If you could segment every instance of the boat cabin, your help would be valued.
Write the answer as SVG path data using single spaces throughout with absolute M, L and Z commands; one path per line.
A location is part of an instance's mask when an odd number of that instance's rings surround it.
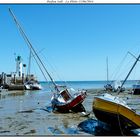
M 66 102 L 72 98 L 67 89 L 66 89 L 61 92 L 60 93 L 63 98 Z

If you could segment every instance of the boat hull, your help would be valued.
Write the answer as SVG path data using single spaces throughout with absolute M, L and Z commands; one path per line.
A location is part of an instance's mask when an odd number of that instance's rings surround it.
M 140 95 L 140 84 L 137 84 L 133 85 L 133 87 L 132 94 L 136 95 Z
M 42 89 L 41 85 L 37 84 L 33 85 L 34 84 L 26 84 L 24 85 L 26 90 L 41 90 Z
M 43 89 L 39 86 L 31 86 L 31 90 L 40 90 Z
M 94 98 L 93 107 L 93 111 L 97 119 L 110 125 L 114 128 L 116 129 L 127 130 L 135 129 L 140 128 L 140 115 L 137 114 L 132 110 L 120 104 L 119 104 L 106 100 L 96 97 Z
M 140 95 L 140 89 L 134 89 L 134 90 L 133 94 L 136 95 Z
M 62 104 L 60 103 L 59 102 L 57 99 L 53 99 L 52 102 L 53 109 L 58 111 L 59 112 L 63 112 L 64 113 L 72 111 L 75 112 L 85 112 L 85 108 L 83 107 L 82 103 L 86 97 L 86 95 L 84 94 L 80 94 L 82 95 L 79 95 L 70 102 Z

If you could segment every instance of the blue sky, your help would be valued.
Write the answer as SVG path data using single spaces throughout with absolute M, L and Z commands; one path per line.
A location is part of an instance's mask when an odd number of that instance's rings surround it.
M 15 58 L 14 53 L 22 56 L 24 63 L 28 64 L 29 50 L 26 44 L 18 31 L 14 22 L 8 11 L 8 7 L 12 9 L 34 47 L 39 54 L 52 76 L 56 80 L 106 80 L 106 58 L 108 55 L 109 63 L 109 78 L 112 79 L 114 74 L 117 73 L 116 79 L 124 79 L 131 66 L 135 60 L 132 56 L 128 55 L 122 67 L 119 71 L 117 70 L 122 60 L 128 51 L 129 51 L 137 56 L 140 52 L 140 5 L 92 5 L 29 5 L 4 5 L 0 4 L 0 49 L 1 47 L 0 56 L 0 73 L 4 71 L 8 73 L 15 71 Z M 129 79 L 140 79 L 140 65 L 139 63 L 131 75 Z M 39 80 L 44 80 L 36 64 L 33 62 L 31 71 L 36 74 Z

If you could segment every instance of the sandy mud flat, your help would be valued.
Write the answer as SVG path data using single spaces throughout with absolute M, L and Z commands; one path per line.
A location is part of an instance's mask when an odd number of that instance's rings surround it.
M 95 119 L 95 117 L 93 113 L 92 112 L 92 104 L 94 97 L 95 96 L 104 92 L 103 89 L 91 89 L 86 91 L 88 95 L 87 97 L 83 103 L 86 109 L 90 114 L 87 118 L 80 113 L 56 113 L 52 112 L 50 105 L 51 94 L 47 92 L 43 91 L 19 91 L 13 91 L 1 96 L 0 103 L 0 135 L 3 136 L 52 136 L 56 135 L 65 136 L 87 136 L 92 135 L 82 131 L 78 128 L 78 124 L 90 118 Z M 121 97 L 125 100 L 126 100 L 129 106 L 134 108 L 137 112 L 140 112 L 140 95 L 135 95 L 127 94 L 131 91 L 129 89 L 119 95 Z M 111 93 L 115 95 L 118 93 Z

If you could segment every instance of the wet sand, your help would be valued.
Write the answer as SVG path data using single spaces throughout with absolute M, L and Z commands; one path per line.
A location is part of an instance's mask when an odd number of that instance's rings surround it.
M 86 109 L 91 114 L 87 117 L 85 117 L 80 113 L 55 113 L 51 111 L 50 103 L 51 95 L 51 94 L 44 90 L 38 91 L 12 91 L 5 95 L 0 96 L 1 97 L 0 102 L 0 135 L 3 136 L 52 136 L 56 135 L 63 136 L 94 136 L 92 135 L 82 131 L 78 128 L 78 124 L 88 119 L 89 118 L 95 118 L 93 113 L 92 112 L 92 104 L 94 96 L 100 94 L 104 92 L 103 89 L 92 89 L 87 91 L 88 96 L 83 103 L 83 104 Z M 140 112 L 140 95 L 135 95 L 127 94 L 131 91 L 129 89 L 124 92 L 119 94 L 119 96 L 126 100 L 129 106 L 133 108 L 138 112 Z M 115 95 L 117 94 L 115 93 L 111 93 Z

